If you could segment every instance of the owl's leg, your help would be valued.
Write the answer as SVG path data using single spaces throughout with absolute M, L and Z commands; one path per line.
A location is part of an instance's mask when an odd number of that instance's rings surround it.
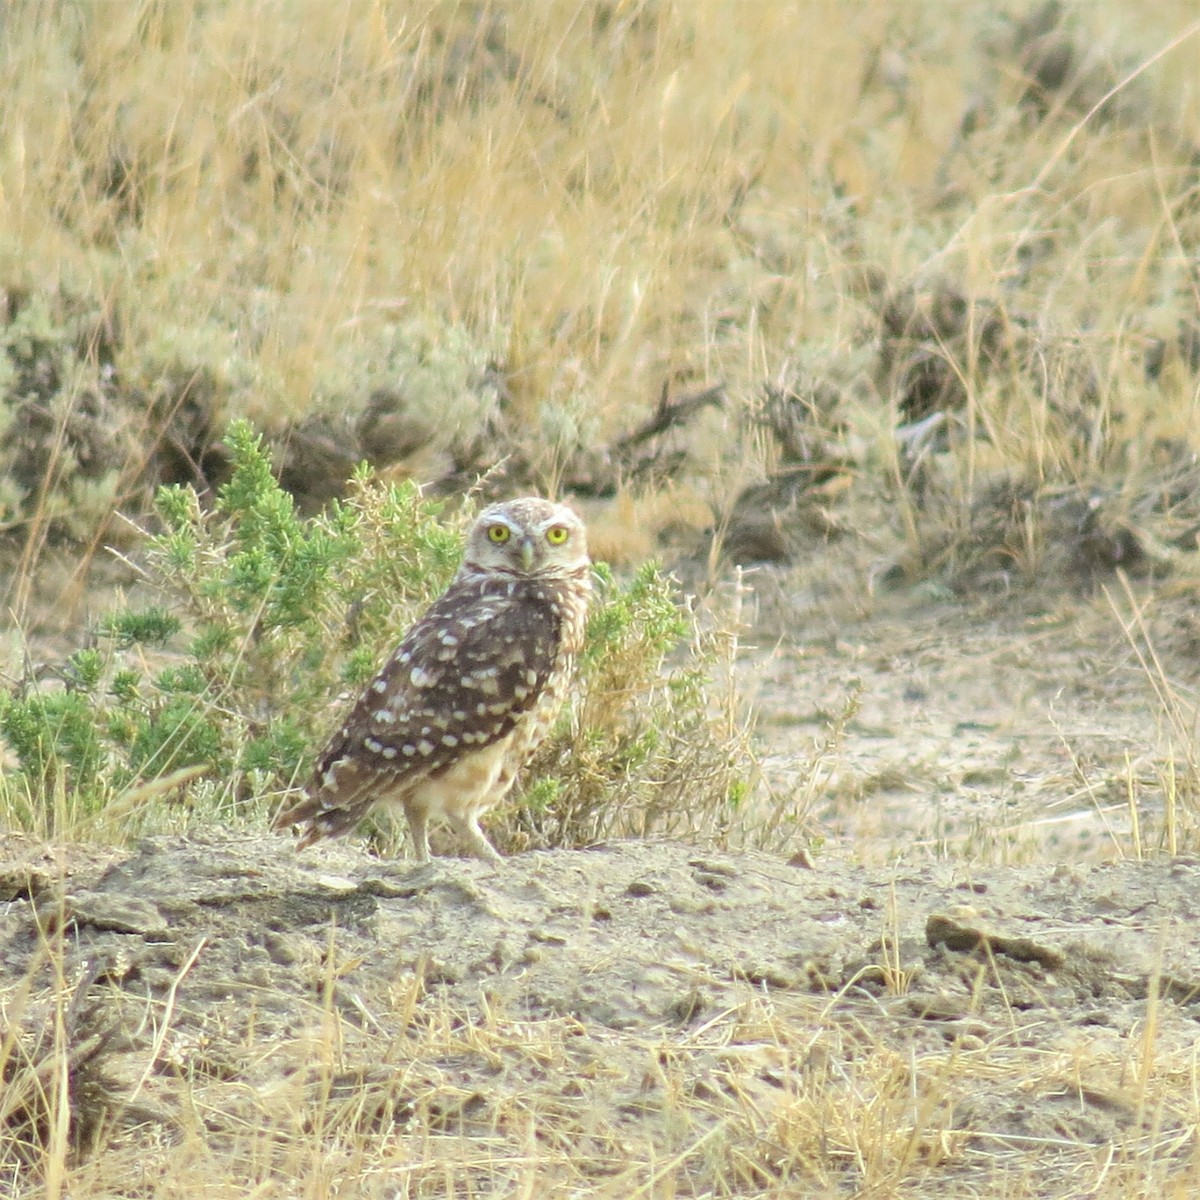
M 467 844 L 472 853 L 478 858 L 494 863 L 502 863 L 504 860 L 487 839 L 479 824 L 477 814 L 450 817 L 456 829 Z
M 415 857 L 418 862 L 430 862 L 430 857 L 427 826 L 427 811 L 423 808 L 406 804 L 405 810 Z

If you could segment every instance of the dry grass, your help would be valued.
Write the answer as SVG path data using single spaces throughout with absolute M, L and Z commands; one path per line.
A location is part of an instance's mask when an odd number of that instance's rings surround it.
M 123 1095 L 122 1131 L 71 1128 L 72 1115 L 96 1105 L 82 1070 L 92 1047 L 68 1044 L 62 1032 L 77 993 L 62 969 L 62 936 L 48 930 L 29 987 L 10 991 L 5 1016 L 16 1027 L 30 1002 L 47 1006 L 47 1045 L 3 1041 L 6 1190 L 13 1196 L 99 1196 L 428 1197 L 580 1195 L 606 1197 L 809 1195 L 1059 1197 L 1187 1196 L 1198 1182 L 1193 1133 L 1200 1116 L 1190 1015 L 1150 994 L 1142 1021 L 1108 1028 L 1101 1039 L 1072 1019 L 1030 1015 L 1019 971 L 966 957 L 962 987 L 933 1022 L 910 994 L 918 976 L 892 906 L 882 906 L 878 954 L 841 988 L 827 995 L 745 984 L 738 1001 L 696 1020 L 665 1024 L 660 1032 L 603 1030 L 568 1017 L 525 1018 L 486 996 L 471 1010 L 459 1010 L 440 996 L 436 978 L 402 974 L 387 995 L 354 996 L 353 971 L 332 928 L 323 961 L 296 967 L 313 972 L 310 1002 L 291 1013 L 291 1037 L 255 1039 L 209 1060 L 204 1043 L 174 1029 L 172 998 L 131 1004 L 128 1015 L 154 1022 L 154 1058 L 109 1068 L 102 1085 Z M 696 993 L 728 982 L 696 969 Z M 163 1132 L 152 1142 L 138 1126 L 138 1115 Z M 195 955 L 179 966 L 177 981 L 185 980 Z M 228 1072 L 247 1080 L 234 1090 Z
M 10 13 L 4 71 L 9 110 L 1 201 L 0 273 L 10 296 L 60 297 L 53 322 L 82 307 L 111 341 L 120 394 L 158 395 L 167 380 L 206 378 L 217 426 L 236 413 L 274 428 L 327 407 L 361 413 L 372 386 L 409 379 L 409 417 L 438 416 L 438 445 L 483 437 L 482 458 L 524 446 L 536 481 L 552 486 L 577 448 L 606 444 L 652 406 L 662 386 L 724 381 L 731 404 L 692 432 L 691 466 L 718 516 L 744 479 L 762 472 L 762 440 L 743 426 L 767 379 L 786 377 L 796 363 L 853 375 L 885 294 L 947 282 L 1023 332 L 1041 369 L 1066 341 L 1099 383 L 1088 428 L 1119 431 L 1128 475 L 1160 437 L 1192 438 L 1196 390 L 1173 342 L 1177 323 L 1195 316 L 1193 166 L 1197 48 L 1186 3 L 1159 5 L 1151 26 L 1117 3 L 1072 13 L 1067 28 L 1082 84 L 1051 96 L 1047 119 L 1033 120 L 1021 71 L 1031 32 L 984 9 L 898 11 L 885 4 L 756 5 L 726 21 L 724 4 L 430 4 L 422 12 L 355 4 L 230 3 L 137 3 L 113 12 L 35 3 Z M 1114 447 L 1083 443 L 1039 371 L 984 372 L 975 351 L 946 344 L 947 369 L 967 385 L 966 442 L 943 483 L 951 506 L 969 508 L 999 471 L 1030 484 L 1109 484 Z M 868 474 L 891 455 L 886 391 L 860 385 L 842 403 Z M 506 393 L 499 430 L 493 400 L 467 389 L 461 365 L 500 363 Z M 119 472 L 96 493 L 73 484 L 75 510 L 126 500 L 136 480 Z M 1153 338 L 1164 339 L 1159 381 L 1146 383 L 1141 360 Z M 914 550 L 931 542 L 929 513 L 909 513 Z M 59 404 L 79 405 L 90 389 L 84 368 Z M 459 346 L 454 363 L 429 363 L 430 346 Z M 1089 110 L 1111 87 L 1113 104 Z
M 1199 783 L 1192 693 L 1156 652 L 1186 620 L 1156 622 L 1143 592 L 1115 584 L 1114 567 L 1180 580 L 1186 606 L 1195 577 L 1200 378 L 1195 362 L 1200 231 L 1200 32 L 1190 0 L 1066 5 L 1065 39 L 1052 47 L 1024 4 L 1009 19 L 987 4 L 653 2 L 375 4 L 356 0 L 147 0 L 99 5 L 33 0 L 6 10 L 0 65 L 0 306 L 8 339 L 49 337 L 69 370 L 35 424 L 7 365 L 0 373 L 0 526 L 12 545 L 3 602 L 15 631 L 52 623 L 38 581 L 59 546 L 69 562 L 60 594 L 73 625 L 87 600 L 86 568 L 154 478 L 142 455 L 203 381 L 199 441 L 236 415 L 278 432 L 319 413 L 362 414 L 373 388 L 406 381 L 424 455 L 399 467 L 416 476 L 448 455 L 483 470 L 522 447 L 528 483 L 550 490 L 579 476 L 581 459 L 643 422 L 662 393 L 724 382 L 726 400 L 687 428 L 681 469 L 589 501 L 613 557 L 638 558 L 662 538 L 691 550 L 699 527 L 716 529 L 699 575 L 715 572 L 738 496 L 789 459 L 763 423 L 764 384 L 832 391 L 836 409 L 814 417 L 817 463 L 835 462 L 833 486 L 779 508 L 818 513 L 801 538 L 807 554 L 843 534 L 862 541 L 888 585 L 927 581 L 972 597 L 1062 581 L 1112 584 L 1113 609 L 1162 706 L 1164 739 L 1151 765 L 1067 763 L 1079 804 L 1124 805 L 1115 851 L 1136 858 L 1195 850 Z M 198 1084 L 195 1121 L 155 1155 L 117 1143 L 97 1157 L 72 1159 L 66 1141 L 69 1047 L 54 1039 L 35 1053 L 0 1036 L 7 1138 L 36 1127 L 36 1180 L 3 1180 L 16 1195 L 770 1196 L 802 1179 L 806 1194 L 912 1195 L 935 1168 L 945 1195 L 1192 1195 L 1198 1172 L 1187 1136 L 1200 1120 L 1192 1049 L 1158 1042 L 1160 1012 L 1148 1008 L 1141 1037 L 1083 1057 L 1064 1030 L 1051 1049 L 957 1038 L 901 1056 L 883 1029 L 839 1017 L 839 996 L 781 1015 L 759 997 L 681 1043 L 627 1047 L 613 1064 L 550 1024 L 533 1029 L 505 1013 L 453 1013 L 403 994 L 369 1019 L 399 1030 L 381 1084 L 343 1079 L 348 1027 L 328 1012 L 326 1041 L 278 1047 L 279 1092 L 247 1097 L 243 1136 L 210 1141 Z M 998 1094 L 1062 1095 L 1073 1112 L 1115 1080 L 1110 1101 L 1130 1115 L 1124 1135 L 1099 1146 L 1078 1125 L 998 1142 L 971 1138 L 972 1112 Z M 843 701 L 808 773 L 765 820 L 766 838 L 793 824 L 840 757 L 853 701 Z M 996 861 L 1045 853 L 1045 826 L 980 830 L 969 853 Z M 1077 87 L 1047 83 L 1034 47 L 1072 55 Z M 591 1096 L 625 1090 L 628 1122 L 590 1124 Z M 482 1070 L 501 1085 L 479 1110 L 469 1079 Z M 518 1083 L 534 1068 L 564 1090 L 530 1095 Z M 65 794 L 46 828 L 83 827 Z M 895 427 L 941 414 L 933 426 L 897 437 Z M 25 649 L 14 632 L 6 672 Z M 20 806 L 11 771 L 0 786 Z

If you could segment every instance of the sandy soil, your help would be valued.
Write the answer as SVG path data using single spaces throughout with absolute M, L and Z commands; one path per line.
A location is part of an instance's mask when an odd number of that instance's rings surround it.
M 1131 1055 L 1154 1008 L 1157 1056 L 1191 1053 L 1200 994 L 1200 955 L 1190 934 L 1200 910 L 1195 862 L 981 868 L 952 864 L 866 868 L 829 854 L 812 869 L 767 856 L 638 843 L 523 855 L 500 867 L 448 859 L 428 867 L 373 861 L 349 844 L 297 855 L 280 839 L 154 839 L 106 863 L 87 853 L 61 888 L 60 862 L 30 854 L 3 870 L 9 901 L 0 931 L 5 978 L 47 983 L 53 971 L 43 952 L 61 938 L 78 1136 L 165 1156 L 181 1138 L 256 1151 L 269 1164 L 271 1139 L 318 1123 L 331 1135 L 370 1132 L 382 1161 L 378 1196 L 435 1150 L 440 1168 L 501 1189 L 518 1181 L 496 1146 L 515 1152 L 536 1126 L 542 1180 L 570 1174 L 579 1194 L 628 1195 L 650 1163 L 673 1159 L 674 1195 L 701 1195 L 732 1171 L 751 1195 L 799 1179 L 853 1192 L 873 1175 L 851 1152 L 873 1119 L 893 1122 L 881 1169 L 952 1194 L 1008 1194 L 1037 1162 L 1039 1195 L 1082 1195 L 1070 1181 L 1092 1178 L 1113 1146 L 1148 1141 L 1167 1162 L 1191 1149 L 1187 1116 L 1144 1100 Z M 37 989 L 19 1015 L 30 1037 L 54 1011 L 50 990 Z M 469 1166 L 480 1138 L 494 1149 L 494 1167 Z
M 1194 753 L 1200 672 L 1195 607 L 1187 587 L 1125 589 L 1115 577 L 1094 594 L 1028 592 L 967 605 L 914 592 L 878 595 L 863 612 L 821 583 L 812 587 L 810 570 L 756 581 L 764 600 L 739 671 L 740 690 L 758 708 L 764 772 L 775 794 L 798 791 L 809 803 L 809 831 L 860 862 L 940 860 L 998 863 L 1102 861 L 1180 850 L 1195 825 L 1182 802 Z M 826 577 L 845 570 L 844 564 L 820 567 Z
M 294 1138 L 314 1137 L 337 1170 L 358 1171 L 358 1194 L 784 1195 L 887 1194 L 1090 1196 L 1139 1194 L 1129 1179 L 1179 1178 L 1193 1155 L 1193 1106 L 1162 1081 L 1192 1069 L 1200 988 L 1198 865 L 1158 845 L 1182 830 L 1165 822 L 1162 709 L 1111 604 L 1101 596 L 1008 613 L 906 601 L 850 620 L 811 605 L 775 640 L 762 625 L 742 669 L 760 709 L 763 768 L 779 796 L 798 784 L 810 804 L 778 855 L 634 842 L 516 856 L 501 868 L 450 858 L 426 867 L 374 859 L 352 842 L 296 853 L 287 839 L 224 835 L 152 840 L 126 853 L 8 841 L 1 867 L 0 961 L 7 1018 L 29 1045 L 51 1051 L 59 1018 L 70 1050 L 77 1144 L 108 1149 L 90 1160 L 100 1181 L 130 1154 L 173 1170 L 172 1145 L 199 1140 L 229 1170 L 275 1180 L 294 1171 Z M 23 1076 L 28 1093 L 9 1115 L 37 1126 L 37 1089 Z M 1190 645 L 1183 615 L 1162 610 L 1160 626 Z M 1188 656 L 1178 653 L 1171 680 L 1186 704 Z

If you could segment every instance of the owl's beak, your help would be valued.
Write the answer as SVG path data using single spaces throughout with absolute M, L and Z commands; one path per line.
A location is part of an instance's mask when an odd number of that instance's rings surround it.
M 535 551 L 534 543 L 532 538 L 527 536 L 521 539 L 519 550 L 521 564 L 523 570 L 527 572 L 531 570 L 534 561 Z

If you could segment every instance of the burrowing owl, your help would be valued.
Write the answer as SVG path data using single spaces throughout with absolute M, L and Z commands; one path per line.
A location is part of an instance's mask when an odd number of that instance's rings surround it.
M 348 832 L 376 804 L 385 802 L 403 807 L 418 860 L 429 859 L 427 818 L 445 816 L 479 857 L 499 861 L 499 856 L 479 827 L 479 817 L 506 794 L 559 711 L 583 637 L 590 586 L 590 563 L 582 520 L 564 506 L 531 496 L 486 507 L 472 527 L 463 562 L 450 587 L 412 628 L 368 687 L 321 755 L 303 798 L 278 815 L 276 826 L 307 825 L 301 845 Z

